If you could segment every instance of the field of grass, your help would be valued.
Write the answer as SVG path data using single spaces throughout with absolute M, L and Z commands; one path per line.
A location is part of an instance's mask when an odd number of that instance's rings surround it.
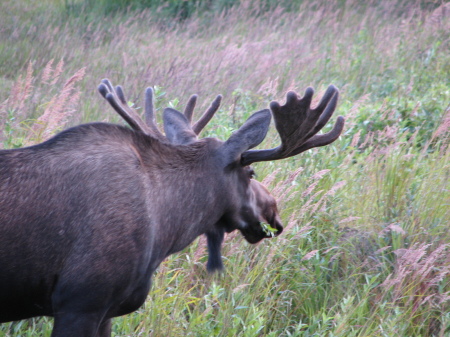
M 285 160 L 254 165 L 258 180 L 263 180 L 277 198 L 286 231 L 279 237 L 251 247 L 237 233 L 227 236 L 223 251 L 225 271 L 222 275 L 207 275 L 205 241 L 202 237 L 184 251 L 167 259 L 158 269 L 146 305 L 136 312 L 114 320 L 112 336 L 450 336 L 450 3 L 408 2 L 382 0 L 373 2 L 341 1 L 341 6 L 327 6 L 325 1 L 306 2 L 293 12 L 279 7 L 261 9 L 255 1 L 241 1 L 241 5 L 221 12 L 202 13 L 180 21 L 151 10 L 115 12 L 105 15 L 95 12 L 70 12 L 67 1 L 2 0 L 0 8 L 0 148 L 18 147 L 41 142 L 65 127 L 92 121 L 122 122 L 98 93 L 96 87 L 104 77 L 123 85 L 131 103 L 140 108 L 144 87 L 153 86 L 158 97 L 157 108 L 182 107 L 193 92 L 199 94 L 198 114 L 219 94 L 224 95 L 223 105 L 202 136 L 214 136 L 224 140 L 253 112 L 266 107 L 272 99 L 282 102 L 288 89 L 302 93 L 307 86 L 315 87 L 318 98 L 331 82 L 340 88 L 340 101 L 335 115 L 346 116 L 345 132 L 334 144 Z M 52 321 L 47 317 L 0 325 L 0 336 L 50 336 Z M 269 148 L 279 144 L 274 129 L 260 147 Z

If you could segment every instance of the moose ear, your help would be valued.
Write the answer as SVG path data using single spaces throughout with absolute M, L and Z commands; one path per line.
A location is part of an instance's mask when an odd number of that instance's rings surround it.
M 244 152 L 260 144 L 264 139 L 269 129 L 271 118 L 271 113 L 269 109 L 264 109 L 253 114 L 238 130 L 233 133 L 223 146 L 224 155 L 227 159 L 227 163 L 233 162 L 239 159 L 240 155 Z
M 164 129 L 166 136 L 170 143 L 176 145 L 181 145 L 188 144 L 195 141 L 197 137 L 190 124 L 187 118 L 180 112 L 174 109 L 170 108 L 166 108 L 163 113 L 163 117 Z

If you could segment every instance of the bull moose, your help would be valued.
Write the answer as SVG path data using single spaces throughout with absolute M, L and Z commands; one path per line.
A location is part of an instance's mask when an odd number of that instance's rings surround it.
M 288 92 L 285 106 L 271 101 L 270 108 L 255 113 L 224 142 L 214 138 L 198 138 L 199 134 L 219 107 L 221 96 L 216 99 L 196 123 L 191 123 L 197 96 L 192 96 L 183 113 L 168 107 L 163 112 L 164 133 L 158 129 L 154 114 L 152 88 L 145 91 L 145 121 L 127 104 L 121 86 L 114 88 L 108 80 L 103 80 L 99 87 L 100 93 L 132 128 L 106 123 L 84 124 L 65 130 L 43 143 L 25 148 L 0 150 L 0 323 L 38 316 L 54 316 L 53 337 L 106 337 L 111 335 L 111 318 L 136 311 L 144 302 L 149 291 L 152 273 L 167 256 L 181 250 L 203 233 L 207 236 L 209 255 L 207 270 L 212 271 L 222 268 L 220 249 L 225 232 L 240 231 L 249 243 L 256 243 L 272 235 L 264 230 L 262 223 L 268 223 L 278 235 L 283 231 L 275 200 L 261 183 L 253 179 L 252 163 L 287 158 L 312 148 L 330 144 L 338 138 L 343 129 L 344 119 L 339 116 L 331 132 L 317 135 L 333 115 L 338 99 L 338 89 L 330 85 L 316 108 L 310 108 L 314 90 L 309 87 L 301 98 L 294 92 Z M 250 150 L 262 142 L 269 128 L 272 114 L 281 140 L 281 146 L 265 150 Z

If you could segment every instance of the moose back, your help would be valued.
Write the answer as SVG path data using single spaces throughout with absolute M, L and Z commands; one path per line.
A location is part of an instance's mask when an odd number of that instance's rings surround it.
M 314 147 L 326 145 L 337 139 L 343 129 L 344 121 L 340 116 L 331 132 L 319 135 L 318 131 L 328 122 L 336 106 L 339 91 L 331 85 L 316 108 L 310 108 L 313 90 L 309 87 L 301 99 L 295 92 L 288 92 L 285 106 L 272 101 L 270 108 L 255 113 L 224 142 L 214 138 L 199 138 L 198 135 L 219 107 L 221 96 L 217 97 L 210 107 L 196 123 L 191 123 L 197 96 L 192 96 L 183 112 L 168 108 L 163 111 L 164 133 L 155 124 L 152 89 L 146 89 L 145 122 L 127 105 L 121 86 L 114 88 L 108 80 L 103 80 L 98 90 L 118 113 L 127 121 L 131 128 L 105 123 L 92 123 L 71 128 L 38 145 L 25 148 L 0 151 L 0 323 L 38 316 L 54 316 L 53 337 L 108 337 L 111 332 L 111 318 L 129 313 L 139 308 L 145 300 L 151 283 L 151 275 L 166 257 L 184 248 L 200 235 L 205 234 L 208 240 L 209 257 L 207 268 L 212 271 L 222 268 L 220 249 L 225 232 L 239 230 L 248 242 L 255 243 L 272 235 L 264 230 L 261 223 L 269 223 L 278 236 L 283 229 L 274 199 L 262 184 L 253 179 L 252 163 L 287 158 Z M 270 150 L 249 150 L 262 142 L 269 128 L 272 114 L 282 145 Z

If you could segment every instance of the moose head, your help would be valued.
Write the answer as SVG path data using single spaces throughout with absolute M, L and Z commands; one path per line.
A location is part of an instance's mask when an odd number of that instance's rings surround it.
M 283 231 L 275 200 L 264 186 L 253 178 L 252 163 L 287 158 L 312 148 L 329 144 L 338 138 L 343 128 L 344 119 L 339 116 L 331 132 L 318 134 L 331 117 L 337 104 L 338 90 L 333 86 L 329 87 L 317 107 L 311 108 L 313 90 L 309 87 L 301 98 L 294 92 L 289 92 L 284 106 L 272 101 L 270 108 L 255 113 L 225 141 L 214 138 L 202 138 L 198 136 L 218 109 L 222 96 L 217 97 L 198 121 L 192 122 L 197 95 L 190 98 L 183 113 L 171 108 L 163 110 L 164 132 L 160 131 L 155 121 L 152 88 L 145 90 L 145 121 L 128 105 L 122 87 L 114 88 L 108 80 L 103 80 L 99 87 L 100 92 L 131 128 L 105 123 L 85 124 L 63 131 L 47 141 L 32 147 L 0 151 L 0 323 L 37 316 L 53 316 L 55 320 L 52 337 L 87 336 L 110 337 L 111 318 L 129 313 L 139 308 L 145 300 L 151 283 L 151 275 L 166 257 L 184 248 L 200 235 L 207 235 L 209 254 L 207 268 L 211 271 L 222 268 L 220 249 L 225 233 L 239 230 L 248 242 L 255 243 L 272 236 L 262 224 L 269 224 L 275 237 Z M 282 143 L 274 149 L 254 150 L 264 139 L 269 128 L 272 114 Z

